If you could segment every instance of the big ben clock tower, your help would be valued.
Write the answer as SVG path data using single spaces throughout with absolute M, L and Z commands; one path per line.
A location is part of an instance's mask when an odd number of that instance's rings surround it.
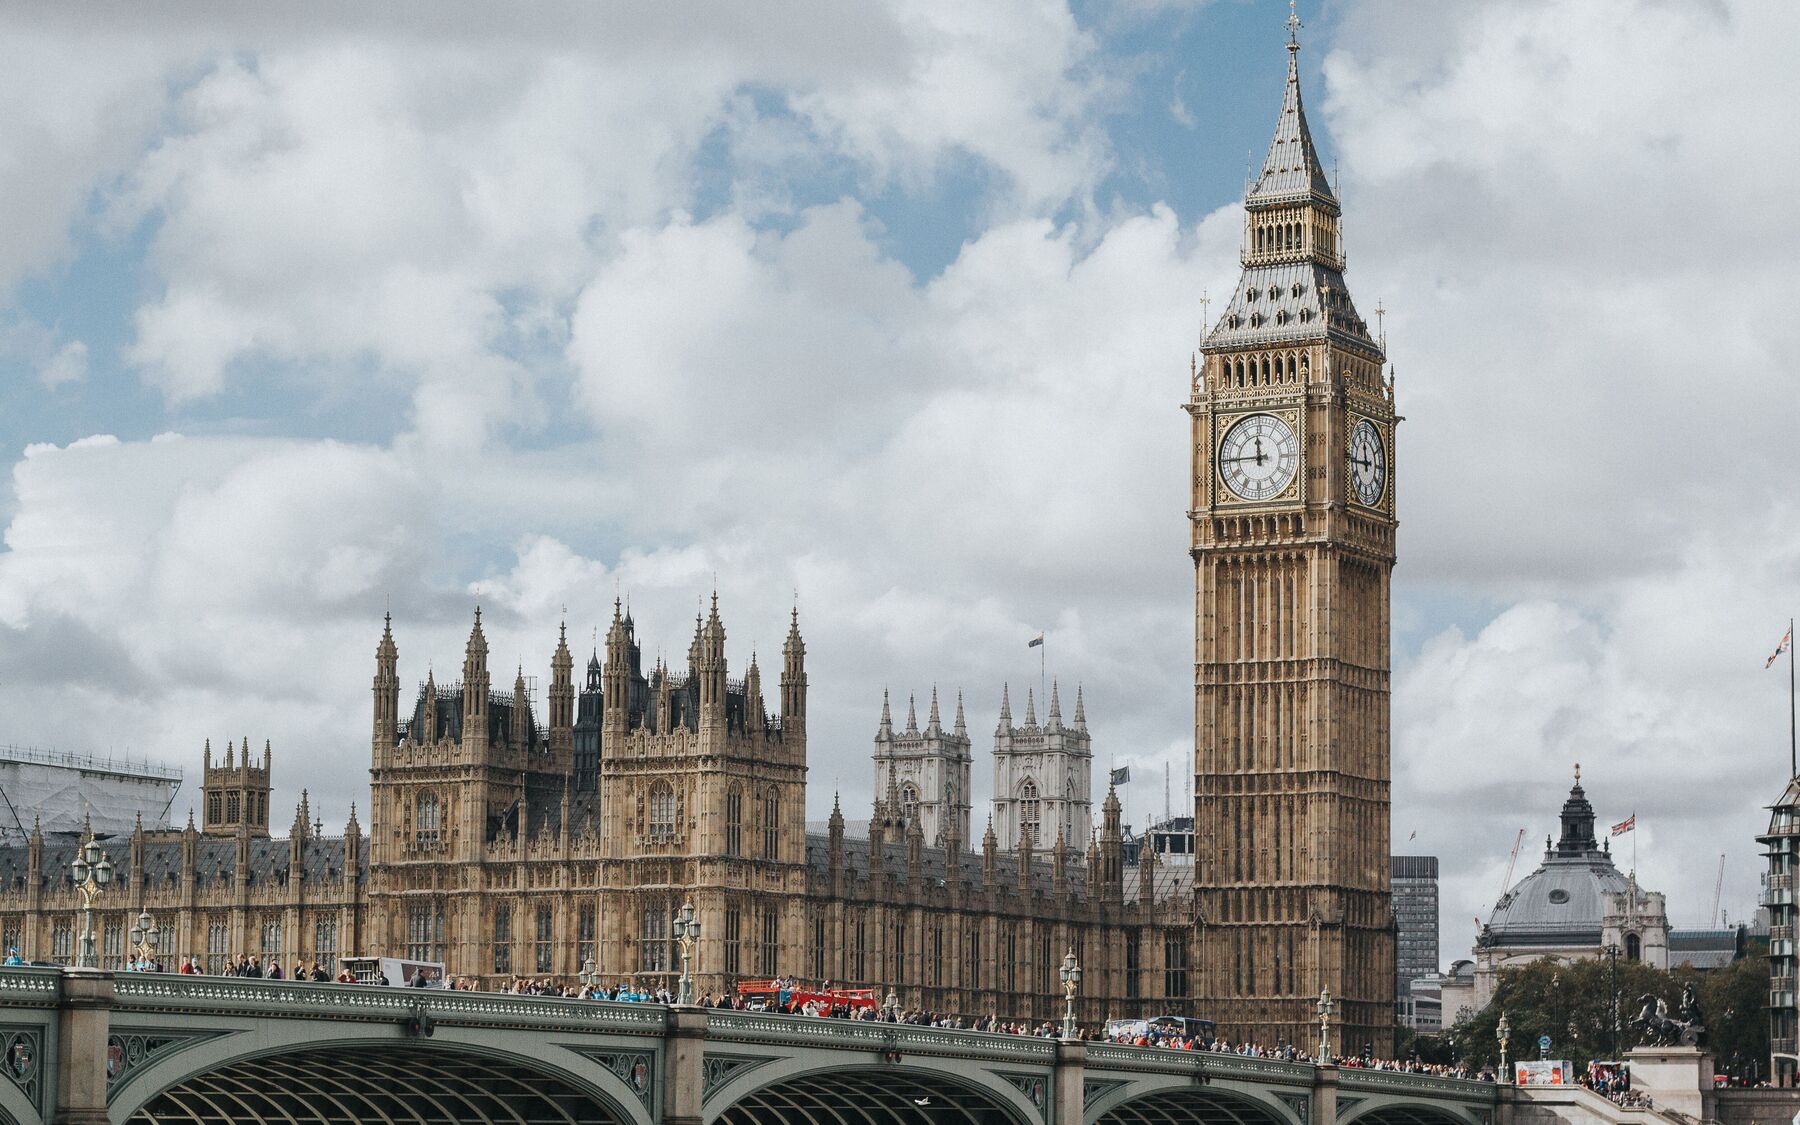
M 1265 163 L 1246 195 L 1241 278 L 1225 311 L 1203 343 L 1187 408 L 1192 418 L 1192 554 L 1196 568 L 1195 735 L 1199 1010 L 1233 1039 L 1316 1044 L 1320 989 L 1333 997 L 1332 1046 L 1339 1053 L 1392 1050 L 1395 952 L 1389 900 L 1389 579 L 1395 556 L 1395 422 L 1392 383 L 1383 379 L 1384 354 L 1345 288 L 1340 205 L 1318 159 L 1303 110 L 1297 65 L 1299 20 L 1290 16 L 1286 94 Z

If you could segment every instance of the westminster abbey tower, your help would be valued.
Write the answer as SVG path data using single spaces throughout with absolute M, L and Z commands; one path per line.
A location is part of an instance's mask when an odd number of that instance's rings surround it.
M 1316 153 L 1301 103 L 1296 19 L 1291 19 L 1286 93 L 1261 174 L 1246 193 L 1241 278 L 1226 310 L 1204 341 L 1187 408 L 1192 418 L 1192 553 L 1196 569 L 1195 734 L 1199 969 L 1195 1001 L 1231 1038 L 1308 1044 L 1317 1035 L 1316 1002 L 1322 988 L 1334 997 L 1336 1049 L 1391 1052 L 1395 950 L 1389 903 L 1389 575 L 1395 559 L 1394 402 L 1381 345 L 1370 335 L 1345 286 L 1339 202 Z

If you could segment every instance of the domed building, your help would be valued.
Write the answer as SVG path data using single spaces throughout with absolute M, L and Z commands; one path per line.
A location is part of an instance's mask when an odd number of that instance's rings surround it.
M 1607 847 L 1596 839 L 1594 810 L 1581 785 L 1578 765 L 1574 784 L 1561 810 L 1561 837 L 1553 844 L 1547 839 L 1543 863 L 1503 895 L 1481 931 L 1473 952 L 1472 971 L 1446 980 L 1442 993 L 1442 1016 L 1446 1026 L 1485 1007 L 1494 993 L 1499 971 L 1548 957 L 1565 960 L 1602 957 L 1608 948 L 1616 948 L 1623 959 L 1644 961 L 1658 968 L 1668 968 L 1669 927 L 1663 894 L 1640 889 L 1633 874 L 1619 872 Z

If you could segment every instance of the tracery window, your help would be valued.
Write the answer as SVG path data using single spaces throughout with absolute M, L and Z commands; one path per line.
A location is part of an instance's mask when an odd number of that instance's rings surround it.
M 1019 793 L 1020 842 L 1029 842 L 1035 846 L 1039 842 L 1040 830 L 1040 807 L 1039 792 L 1035 782 L 1028 778 L 1022 783 Z
M 586 962 L 596 957 L 597 913 L 597 906 L 590 902 L 580 906 L 578 912 L 577 942 L 576 959 L 578 965 L 585 966 Z
M 218 975 L 225 971 L 229 954 L 229 932 L 226 920 L 218 917 L 211 917 L 207 921 L 206 972 L 210 975 Z
M 338 917 L 334 914 L 327 914 L 316 917 L 314 928 L 315 935 L 313 952 L 314 960 L 326 965 L 335 960 L 338 949 Z
M 778 963 L 779 941 L 779 914 L 776 908 L 769 906 L 764 909 L 762 924 L 762 938 L 760 954 L 761 972 L 772 977 L 779 973 L 782 967 Z
M 763 854 L 765 858 L 773 860 L 780 858 L 780 799 L 774 792 L 770 792 L 764 799 Z
M 741 914 L 736 906 L 726 908 L 724 919 L 725 924 L 724 937 L 724 970 L 727 975 L 734 976 L 741 972 L 741 935 L 742 925 Z
M 262 921 L 260 928 L 261 954 L 266 967 L 276 963 L 272 958 L 279 958 L 283 945 L 283 925 L 280 918 L 270 916 Z
M 917 788 L 910 782 L 902 786 L 900 792 L 901 814 L 909 822 L 916 818 L 918 811 L 919 797 Z
M 666 903 L 659 900 L 650 900 L 644 908 L 642 920 L 642 944 L 641 967 L 646 972 L 666 972 L 672 963 L 671 948 L 671 915 Z
M 413 904 L 408 910 L 407 948 L 409 959 L 423 961 L 442 961 L 445 941 L 445 917 L 442 902 Z
M 728 789 L 725 801 L 725 854 L 735 857 L 742 855 L 742 834 L 744 803 L 741 787 L 734 783 Z
M 551 906 L 541 906 L 537 908 L 536 921 L 536 943 L 535 972 L 542 974 L 553 972 L 554 948 L 554 920 Z
M 102 934 L 101 969 L 118 970 L 124 966 L 124 926 L 121 921 L 109 919 L 103 925 Z
M 71 957 L 73 946 L 73 931 L 71 925 L 66 922 L 60 922 L 53 927 L 51 944 L 52 952 L 52 960 L 67 964 Z
M 1172 1000 L 1188 997 L 1188 947 L 1184 936 L 1178 931 L 1171 931 L 1165 936 L 1164 963 L 1165 977 L 1164 996 Z
M 419 793 L 416 803 L 415 830 L 415 841 L 420 844 L 434 844 L 440 842 L 442 837 L 441 820 L 441 808 L 438 796 L 432 790 Z
M 648 834 L 653 837 L 666 838 L 676 835 L 676 802 L 673 788 L 667 781 L 657 781 L 651 788 L 648 805 Z
M 512 906 L 503 902 L 494 909 L 493 924 L 494 966 L 493 971 L 497 974 L 510 974 L 512 970 Z

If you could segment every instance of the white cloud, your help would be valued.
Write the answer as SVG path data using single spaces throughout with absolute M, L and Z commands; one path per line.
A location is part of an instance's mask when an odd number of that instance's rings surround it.
M 84 381 L 88 372 L 88 349 L 84 341 L 74 340 L 63 345 L 39 369 L 39 380 L 46 388 L 54 389 L 65 384 Z

